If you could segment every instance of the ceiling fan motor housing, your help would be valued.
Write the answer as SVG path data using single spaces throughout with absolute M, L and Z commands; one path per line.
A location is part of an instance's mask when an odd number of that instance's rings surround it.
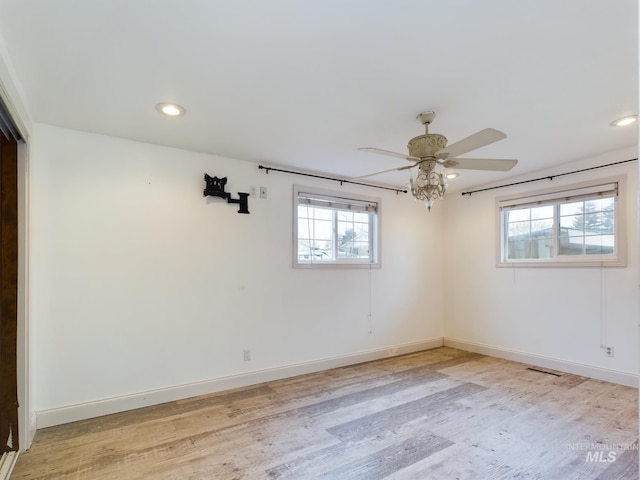
M 437 152 L 445 148 L 447 143 L 447 138 L 439 134 L 425 134 L 412 138 L 408 143 L 408 148 L 410 156 L 420 158 L 434 157 Z

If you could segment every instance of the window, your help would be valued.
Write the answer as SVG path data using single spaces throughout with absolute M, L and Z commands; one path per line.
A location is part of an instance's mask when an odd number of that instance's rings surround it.
M 538 266 L 543 265 L 559 266 L 600 265 L 605 264 L 617 266 L 625 265 L 625 245 L 623 205 L 621 198 L 622 178 L 595 184 L 587 184 L 563 190 L 547 191 L 533 195 L 499 200 L 500 232 L 500 265 Z
M 379 265 L 379 199 L 348 196 L 301 187 L 294 187 L 294 266 L 326 266 L 330 265 L 349 266 L 362 266 Z

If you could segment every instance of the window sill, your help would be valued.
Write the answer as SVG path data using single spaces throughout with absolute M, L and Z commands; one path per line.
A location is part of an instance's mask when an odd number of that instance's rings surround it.
M 301 269 L 367 269 L 377 269 L 381 268 L 381 263 L 295 263 L 292 268 Z
M 498 262 L 496 266 L 499 268 L 533 268 L 578 267 L 582 268 L 587 267 L 595 268 L 606 267 L 627 267 L 627 263 L 626 260 L 614 259 L 610 260 L 575 260 L 571 261 L 561 260 L 537 261 L 522 261 Z

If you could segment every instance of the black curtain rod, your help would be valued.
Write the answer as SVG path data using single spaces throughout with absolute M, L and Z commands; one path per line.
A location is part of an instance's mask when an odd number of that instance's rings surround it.
M 286 170 L 270 167 L 266 167 L 262 165 L 258 165 L 260 170 L 265 170 L 267 175 L 271 171 L 305 176 L 322 179 L 330 180 L 339 182 L 340 184 L 347 183 L 363 186 L 394 191 L 398 194 L 401 193 L 407 193 L 407 190 L 371 184 L 356 182 L 350 180 L 324 176 L 313 174 L 301 172 Z
M 528 183 L 545 180 L 553 180 L 554 178 L 583 172 L 631 162 L 639 160 L 638 158 L 630 159 L 589 168 L 553 175 L 546 176 L 533 179 L 507 184 L 475 190 L 470 191 L 466 192 L 462 192 L 461 195 L 471 195 L 475 193 L 496 189 Z

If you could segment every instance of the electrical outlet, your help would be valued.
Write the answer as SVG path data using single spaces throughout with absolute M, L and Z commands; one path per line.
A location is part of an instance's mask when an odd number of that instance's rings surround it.
M 243 360 L 246 361 L 250 361 L 251 359 L 251 350 L 249 349 L 244 349 L 243 352 Z
M 604 346 L 605 356 L 610 357 L 614 357 L 614 347 L 612 346 Z
M 263 199 L 267 199 L 267 188 L 265 187 L 260 187 L 260 198 Z

